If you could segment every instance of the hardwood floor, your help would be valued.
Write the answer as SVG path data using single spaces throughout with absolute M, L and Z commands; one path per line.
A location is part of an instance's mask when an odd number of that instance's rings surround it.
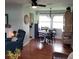
M 72 50 L 73 49 L 69 46 L 71 45 L 65 45 L 61 42 L 63 41 L 56 39 L 58 40 L 54 40 L 56 41 L 52 44 L 53 48 L 53 52 L 63 53 L 64 54 L 69 55 L 69 54 Z
M 66 45 L 62 45 L 64 44 L 60 41 L 62 40 L 54 40 L 56 41 L 52 44 L 53 43 L 47 44 L 48 43 L 43 43 L 43 47 L 42 44 L 38 41 L 33 39 L 33 40 L 30 41 L 29 44 L 28 44 L 23 48 L 22 53 L 21 59 L 67 59 L 67 58 L 70 52 L 71 54 L 72 50 L 70 47 L 71 46 Z
M 21 56 L 20 55 L 19 59 L 67 59 L 68 55 L 72 52 L 72 50 L 69 45 L 62 45 L 64 44 L 60 41 L 62 40 L 56 40 L 52 43 L 49 44 L 45 43 L 41 43 L 38 41 L 34 39 L 33 39 L 25 46 L 24 47 L 22 51 Z
M 43 44 L 36 40 L 32 40 L 28 43 L 30 44 L 27 44 L 24 48 L 22 52 L 22 59 L 52 59 L 52 46 L 45 43 L 43 43 Z
M 61 40 L 56 40 L 53 44 L 53 51 L 54 59 L 67 59 L 68 55 L 72 52 L 72 47 L 71 49 L 70 45 L 64 45 Z

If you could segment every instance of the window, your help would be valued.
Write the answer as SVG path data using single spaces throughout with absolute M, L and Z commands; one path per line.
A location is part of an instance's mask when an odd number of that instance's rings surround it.
M 63 32 L 63 15 L 55 15 L 53 18 L 52 28 L 61 29 Z
M 51 20 L 50 17 L 44 15 L 40 15 L 39 18 L 39 29 L 43 28 L 41 27 L 46 27 L 50 28 L 50 24 Z
M 52 16 L 50 20 L 50 15 L 49 17 L 46 13 L 46 15 L 39 15 L 39 29 L 41 29 L 43 27 L 48 27 L 50 29 L 54 28 L 57 29 L 61 29 L 63 32 L 63 14 L 52 14 Z

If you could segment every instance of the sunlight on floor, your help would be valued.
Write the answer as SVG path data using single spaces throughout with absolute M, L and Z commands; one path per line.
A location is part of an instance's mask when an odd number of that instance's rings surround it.
M 55 53 L 56 52 L 63 52 L 63 45 L 58 43 L 59 44 L 55 44 L 53 45 Z
M 40 41 L 37 46 L 40 50 L 41 49 L 43 48 L 43 45 Z

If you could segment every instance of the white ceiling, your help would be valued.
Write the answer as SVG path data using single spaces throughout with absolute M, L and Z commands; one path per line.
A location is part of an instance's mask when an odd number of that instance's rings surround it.
M 42 4 L 44 4 L 48 6 L 46 8 L 51 8 L 58 9 L 62 9 L 67 7 L 70 6 L 72 7 L 73 5 L 73 0 L 38 0 L 37 3 Z M 8 4 L 23 4 L 21 5 L 25 4 L 29 5 L 30 4 L 31 6 L 31 0 L 5 0 L 5 3 Z M 45 8 L 41 8 L 44 9 L 45 9 Z

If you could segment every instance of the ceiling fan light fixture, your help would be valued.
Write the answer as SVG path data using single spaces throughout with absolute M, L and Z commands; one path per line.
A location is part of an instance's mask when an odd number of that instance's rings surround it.
M 37 6 L 32 6 L 33 9 L 37 8 Z

